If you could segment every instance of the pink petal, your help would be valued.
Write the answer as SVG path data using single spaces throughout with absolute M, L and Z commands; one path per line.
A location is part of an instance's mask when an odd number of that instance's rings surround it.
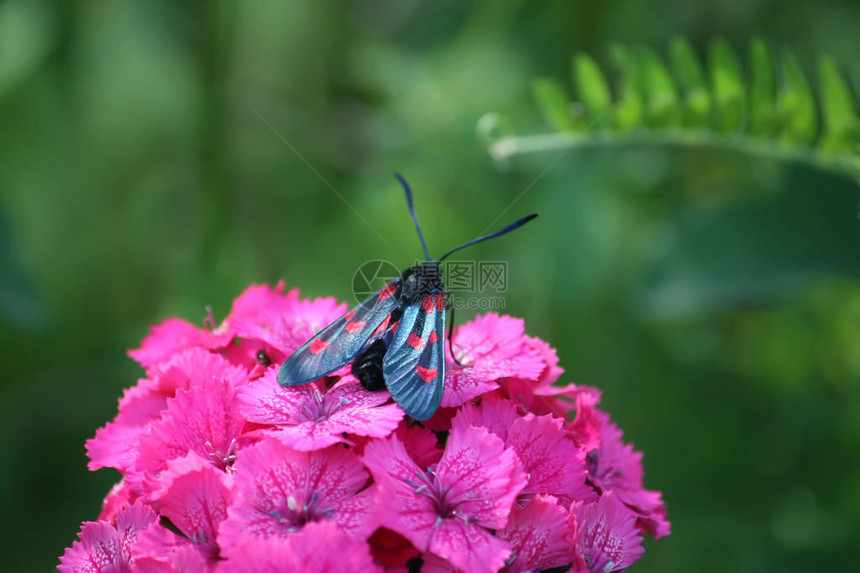
M 176 534 L 157 523 L 153 523 L 150 527 L 141 533 L 135 548 L 135 555 L 132 569 L 133 573 L 202 573 L 209 570 L 206 558 L 190 540 Z
M 512 546 L 515 558 L 508 566 L 507 571 L 535 571 L 564 566 L 574 562 L 574 551 L 575 521 L 565 508 L 557 504 L 555 498 L 548 496 L 537 496 L 524 507 L 513 509 L 506 527 L 497 533 L 498 537 L 509 542 Z
M 114 485 L 104 499 L 102 505 L 102 509 L 99 515 L 99 520 L 108 521 L 115 519 L 117 511 L 134 502 L 136 497 L 131 490 L 129 483 L 126 480 L 122 479 Z
M 119 571 L 122 564 L 120 539 L 116 531 L 110 524 L 103 522 L 83 522 L 79 537 L 79 541 L 75 541 L 60 558 L 60 563 L 58 570 L 62 573 L 101 573 L 105 571 Z
M 333 297 L 310 300 L 299 299 L 297 290 L 293 290 L 285 296 L 275 297 L 261 309 L 254 312 L 232 312 L 225 322 L 229 324 L 229 328 L 242 338 L 263 342 L 287 357 L 303 343 L 346 312 L 348 306 L 338 303 Z
M 135 465 L 135 471 L 156 473 L 164 468 L 168 460 L 184 456 L 192 450 L 221 469 L 230 467 L 245 421 L 238 409 L 235 390 L 229 381 L 215 378 L 203 379 L 199 384 L 186 391 L 181 391 L 173 398 L 168 401 L 168 407 L 160 420 L 151 424 L 147 433 L 139 437 L 139 455 Z
M 301 451 L 312 451 L 345 441 L 344 433 L 372 437 L 384 437 L 394 430 L 404 415 L 401 409 L 395 405 L 381 405 L 389 400 L 388 392 L 368 392 L 352 377 L 345 377 L 324 394 L 314 383 L 289 388 L 281 387 L 276 381 L 276 371 L 270 370 L 261 379 L 244 386 L 240 391 L 239 397 L 242 411 L 247 419 L 256 423 L 277 425 L 279 431 L 273 434 L 286 444 Z
M 506 560 L 511 554 L 511 544 L 493 535 L 489 531 L 472 524 L 467 524 L 459 520 L 443 520 L 435 531 L 430 543 L 429 550 L 464 571 L 475 573 L 495 573 L 505 564 Z
M 436 470 L 439 481 L 449 486 L 447 499 L 460 501 L 459 510 L 485 527 L 493 529 L 504 527 L 512 505 L 520 491 L 525 487 L 527 480 L 515 453 L 512 449 L 506 449 L 502 440 L 484 428 L 472 427 L 465 429 L 454 427 L 449 435 L 446 448 Z M 444 553 L 434 552 L 444 557 Z
M 578 387 L 572 384 L 558 389 L 560 395 L 572 397 L 575 401 L 575 417 L 569 427 L 573 434 L 574 440 L 577 445 L 586 451 L 599 447 L 602 421 L 597 416 L 598 411 L 595 406 L 601 401 L 601 390 L 585 386 Z
M 363 460 L 373 475 L 377 488 L 377 498 L 376 509 L 381 525 L 404 536 L 420 551 L 426 551 L 433 535 L 438 515 L 430 497 L 416 494 L 417 484 L 421 483 L 424 472 L 409 456 L 402 442 L 395 435 L 386 439 L 370 441 L 365 448 Z
M 178 390 L 186 390 L 198 385 L 202 382 L 214 379 L 227 381 L 231 386 L 236 387 L 244 383 L 248 375 L 246 369 L 232 364 L 223 356 L 197 348 L 175 354 L 169 361 L 147 371 L 160 392 L 168 396 L 174 396 Z
M 79 537 L 60 559 L 59 570 L 64 573 L 88 573 L 119 572 L 127 568 L 130 561 L 134 545 L 140 532 L 149 526 L 155 519 L 155 513 L 141 502 L 120 509 L 117 513 L 117 528 L 104 521 L 83 523 Z
M 250 286 L 234 300 L 231 311 L 225 321 L 228 325 L 240 319 L 251 321 L 258 324 L 270 324 L 283 316 L 298 299 L 299 292 L 295 288 L 284 294 L 285 286 L 284 281 L 279 281 L 273 288 L 266 284 Z
M 457 407 L 481 395 L 494 390 L 499 387 L 495 375 L 488 379 L 479 372 L 475 372 L 475 366 L 469 365 L 459 366 L 450 362 L 447 366 L 445 384 L 441 406 L 446 407 Z
M 321 391 L 315 383 L 292 387 L 283 387 L 276 381 L 277 372 L 268 372 L 262 377 L 244 385 L 239 389 L 238 396 L 241 412 L 248 421 L 260 424 L 274 425 L 299 424 L 307 420 L 302 414 L 303 405 L 316 400 L 316 396 L 321 396 Z
M 462 570 L 443 558 L 431 553 L 426 553 L 422 555 L 423 564 L 421 568 L 421 573 L 461 573 Z
M 455 407 L 498 387 L 498 381 L 504 378 L 515 377 L 535 382 L 546 367 L 538 351 L 529 346 L 525 338 L 523 320 L 489 313 L 461 326 L 454 334 L 454 349 L 462 366 L 450 361 L 448 365 L 445 390 L 441 406 Z
M 578 528 L 577 549 L 585 559 L 590 573 L 608 573 L 628 568 L 644 554 L 642 539 L 636 527 L 636 515 L 625 506 L 611 493 L 604 493 L 596 503 L 577 505 L 573 508 Z
M 377 572 L 382 570 L 373 561 L 367 543 L 350 537 L 329 522 L 307 524 L 302 530 L 285 538 L 247 539 L 230 549 L 227 561 L 223 563 L 219 569 L 220 573 L 329 573 L 335 571 L 360 571 Z
M 526 346 L 536 351 L 544 363 L 544 368 L 537 380 L 537 386 L 544 387 L 552 386 L 560 377 L 564 373 L 564 369 L 559 366 L 559 361 L 556 350 L 544 341 L 536 337 L 524 336 L 524 342 Z
M 346 497 L 338 503 L 331 519 L 339 526 L 341 530 L 356 538 L 366 539 L 381 524 L 375 510 L 376 498 L 376 486 L 372 485 L 352 497 Z
M 429 550 L 447 559 L 451 554 L 466 551 L 464 559 L 493 560 L 500 554 L 502 563 L 506 556 L 503 545 L 496 544 L 485 528 L 503 527 L 513 502 L 526 480 L 513 451 L 505 448 L 501 440 L 483 428 L 470 427 L 464 431 L 452 430 L 444 453 L 434 473 L 427 473 L 410 458 L 405 447 L 396 436 L 370 442 L 365 448 L 364 461 L 373 474 L 378 488 L 377 509 L 382 525 L 403 535 L 422 551 Z M 439 513 L 438 502 L 457 509 L 449 515 Z M 462 538 L 474 534 L 469 546 L 460 546 Z M 472 545 L 480 555 L 479 559 L 468 553 Z M 444 546 L 445 540 L 456 542 L 456 546 Z
M 624 503 L 639 515 L 639 525 L 657 538 L 668 535 L 671 527 L 666 517 L 666 510 L 660 493 L 644 489 L 643 482 L 642 453 L 634 451 L 633 446 L 622 441 L 622 431 L 610 421 L 609 415 L 595 408 L 591 408 L 592 416 L 600 423 L 600 447 L 588 451 L 586 459 L 589 472 L 588 480 L 603 492 L 612 491 Z
M 530 481 L 522 493 L 535 494 L 549 494 L 564 498 L 567 504 L 575 500 L 591 500 L 596 499 L 593 489 L 585 484 L 586 472 L 583 454 L 575 445 L 563 428 L 562 420 L 548 415 L 536 417 L 532 414 L 528 414 L 523 418 L 516 419 L 511 425 L 506 444 L 513 448 L 522 463 Z
M 206 573 L 211 570 L 205 559 L 193 545 L 189 544 L 185 546 L 174 549 L 169 554 L 162 557 L 158 557 L 151 555 L 139 556 L 135 558 L 131 569 L 132 573 Z
M 273 438 L 264 438 L 261 442 L 242 451 L 236 465 L 234 498 L 219 532 L 219 542 L 228 545 L 236 545 L 245 537 L 261 537 L 284 536 L 300 528 L 309 521 L 322 520 L 333 520 L 350 528 L 350 532 L 358 536 L 370 533 L 365 528 L 376 528 L 371 512 L 371 503 L 366 493 L 360 493 L 366 486 L 369 476 L 355 453 L 340 447 L 310 452 L 297 452 Z
M 148 367 L 167 360 L 177 353 L 188 348 L 199 347 L 208 349 L 221 347 L 229 343 L 232 337 L 227 335 L 212 333 L 196 327 L 188 322 L 177 318 L 170 318 L 152 328 L 150 334 L 143 339 L 141 348 L 129 351 L 129 355 L 144 367 Z
M 508 430 L 515 421 L 521 418 L 516 406 L 510 401 L 494 395 L 489 395 L 484 397 L 479 405 L 470 403 L 465 404 L 453 420 L 452 425 L 465 432 L 469 426 L 484 427 L 506 442 L 508 435 Z
M 229 503 L 231 482 L 228 476 L 192 451 L 185 457 L 168 461 L 166 469 L 160 473 L 157 484 L 159 488 L 152 493 L 150 498 L 154 507 L 162 515 L 166 517 L 199 548 L 202 553 L 210 562 L 218 558 L 216 539 L 219 524 L 226 516 Z
M 132 468 L 136 462 L 138 453 L 135 448 L 138 437 L 145 431 L 145 427 L 127 426 L 110 422 L 97 430 L 95 436 L 86 442 L 85 447 L 90 460 L 87 465 L 92 472 L 104 467 L 112 467 L 124 472 Z
M 142 502 L 137 502 L 119 510 L 116 515 L 116 524 L 118 535 L 121 545 L 122 554 L 123 558 L 127 560 L 131 558 L 132 550 L 139 534 L 147 528 L 156 520 L 156 516 L 150 507 Z
M 119 401 L 118 412 L 114 422 L 128 426 L 142 426 L 159 417 L 161 413 L 166 407 L 167 396 L 154 390 L 153 385 L 149 380 L 139 380 L 138 384 L 125 390 L 122 397 Z

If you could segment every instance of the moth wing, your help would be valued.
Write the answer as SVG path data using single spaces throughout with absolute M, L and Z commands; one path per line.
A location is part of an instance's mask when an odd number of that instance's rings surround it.
M 401 279 L 397 278 L 378 292 L 371 295 L 358 305 L 330 324 L 301 346 L 287 358 L 278 371 L 277 380 L 283 386 L 299 385 L 322 378 L 341 368 L 357 355 L 366 341 L 399 305 L 399 290 Z
M 435 413 L 441 402 L 445 377 L 444 332 L 445 328 L 444 294 L 429 294 L 421 301 L 406 308 L 388 348 L 383 363 L 383 370 L 387 388 L 395 401 L 408 415 L 416 420 L 426 420 Z

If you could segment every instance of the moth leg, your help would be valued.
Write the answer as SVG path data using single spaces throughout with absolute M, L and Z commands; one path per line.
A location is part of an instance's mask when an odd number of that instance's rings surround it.
M 449 351 L 454 361 L 458 366 L 463 367 L 462 363 L 458 360 L 454 352 L 453 347 L 453 330 L 454 324 L 455 308 L 452 303 L 450 306 L 450 322 L 448 328 L 448 333 Z

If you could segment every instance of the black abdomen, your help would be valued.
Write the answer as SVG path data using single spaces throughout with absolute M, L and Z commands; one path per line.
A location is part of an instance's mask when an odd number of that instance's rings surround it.
M 381 339 L 376 339 L 373 343 L 358 356 L 353 362 L 351 368 L 352 374 L 359 380 L 363 387 L 369 391 L 377 391 L 385 389 L 385 383 L 383 373 L 383 359 L 387 350 L 387 344 Z

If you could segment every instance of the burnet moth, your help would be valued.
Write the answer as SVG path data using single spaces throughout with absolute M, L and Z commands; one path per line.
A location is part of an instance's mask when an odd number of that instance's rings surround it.
M 445 312 L 448 292 L 442 279 L 441 261 L 465 247 L 508 233 L 538 216 L 533 214 L 518 220 L 496 232 L 473 240 L 450 250 L 435 261 L 430 256 L 414 208 L 410 187 L 402 176 L 394 174 L 404 189 L 409 210 L 426 257 L 425 261 L 409 268 L 388 284 L 329 325 L 295 351 L 280 367 L 276 380 L 283 386 L 296 386 L 320 379 L 338 370 L 352 361 L 351 372 L 367 390 L 387 388 L 395 402 L 414 420 L 427 420 L 437 411 L 442 399 L 445 377 Z

